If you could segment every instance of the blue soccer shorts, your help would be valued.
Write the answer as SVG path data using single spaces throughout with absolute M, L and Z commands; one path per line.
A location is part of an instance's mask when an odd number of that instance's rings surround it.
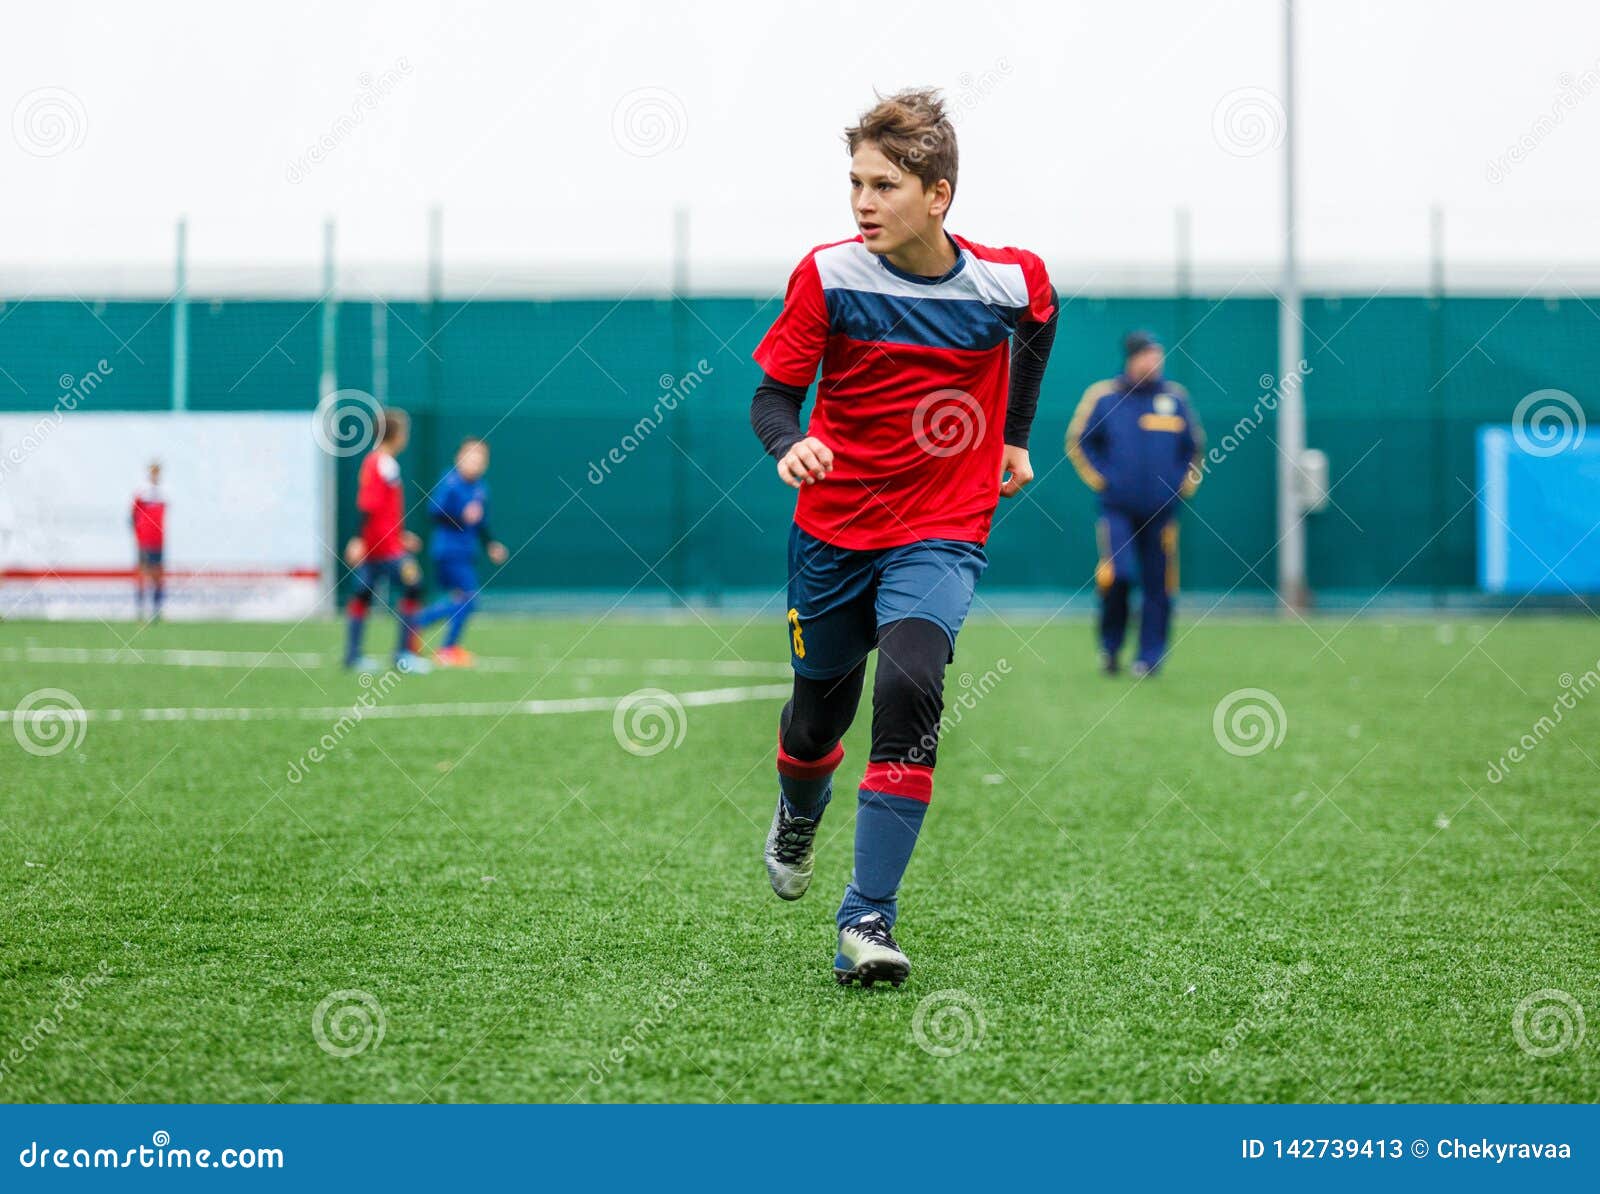
M 886 549 L 852 550 L 829 545 L 793 525 L 789 540 L 788 634 L 792 668 L 801 676 L 827 680 L 852 670 L 876 646 L 881 629 L 906 618 L 922 618 L 941 627 L 949 639 L 951 660 L 957 635 L 971 607 L 977 582 L 988 565 L 980 544 L 950 540 L 926 540 Z
M 421 571 L 414 558 L 407 555 L 381 560 L 367 560 L 356 568 L 354 574 L 355 581 L 354 594 L 355 598 L 371 600 L 380 582 L 386 584 L 391 594 L 397 589 L 414 590 L 420 587 Z
M 435 582 L 438 588 L 452 592 L 460 591 L 470 595 L 476 593 L 479 587 L 478 578 L 473 558 L 465 556 L 443 555 L 434 558 Z

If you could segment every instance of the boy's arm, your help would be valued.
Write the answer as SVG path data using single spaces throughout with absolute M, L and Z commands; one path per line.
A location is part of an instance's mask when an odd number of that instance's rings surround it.
M 462 491 L 445 479 L 442 479 L 429 496 L 430 512 L 434 520 L 452 529 L 458 530 L 465 529 L 462 519 L 465 508 Z
M 834 463 L 829 447 L 800 431 L 799 412 L 808 388 L 824 358 L 830 326 L 827 304 L 813 255 L 808 255 L 791 274 L 780 313 L 752 355 L 763 370 L 763 378 L 752 401 L 751 422 L 765 449 L 777 459 L 780 479 L 795 488 L 824 479 Z
M 765 373 L 751 402 L 750 422 L 768 455 L 780 460 L 804 435 L 800 423 L 800 414 L 808 389 L 805 385 L 791 385 Z
M 1058 319 L 1057 295 L 1052 286 L 1050 293 L 1050 314 L 1043 322 L 1025 320 L 1019 323 L 1012 339 L 1011 370 L 1004 433 L 1004 444 L 1026 450 L 1037 406 L 1042 380 L 1056 334 Z
M 780 479 L 794 488 L 824 480 L 833 467 L 834 459 L 831 449 L 819 439 L 807 435 L 800 429 L 799 414 L 808 387 L 786 383 L 766 373 L 752 400 L 751 415 L 752 426 L 767 452 L 777 460 Z

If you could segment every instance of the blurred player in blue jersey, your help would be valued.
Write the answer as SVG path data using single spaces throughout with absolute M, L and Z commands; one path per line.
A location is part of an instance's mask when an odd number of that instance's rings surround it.
M 1155 673 L 1165 657 L 1173 600 L 1178 589 L 1178 508 L 1200 484 L 1204 435 L 1184 387 L 1164 377 L 1164 348 L 1153 334 L 1136 331 L 1124 338 L 1124 369 L 1118 377 L 1096 383 L 1084 393 L 1067 432 L 1066 452 L 1083 480 L 1099 495 L 1100 514 L 1097 525 L 1100 558 L 1095 573 L 1101 605 L 1099 628 L 1102 670 L 1116 674 L 1129 616 L 1129 590 L 1136 577 L 1142 592 L 1138 650 L 1132 669 L 1135 677 Z
M 502 564 L 508 556 L 506 548 L 492 537 L 488 524 L 489 490 L 484 477 L 489 465 L 489 448 L 486 441 L 471 436 L 460 443 L 453 468 L 444 474 L 429 497 L 429 512 L 435 526 L 430 544 L 437 584 L 448 594 L 422 610 L 415 623 L 424 627 L 448 619 L 444 643 L 434 655 L 440 664 L 451 667 L 471 667 L 474 657 L 460 646 L 460 639 L 476 603 L 479 585 L 476 569 L 476 556 L 480 543 L 493 563 Z

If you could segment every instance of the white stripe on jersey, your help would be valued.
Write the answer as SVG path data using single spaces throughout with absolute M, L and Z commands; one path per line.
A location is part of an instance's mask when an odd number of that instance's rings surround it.
M 960 250 L 965 263 L 955 277 L 940 283 L 921 284 L 908 281 L 892 273 L 861 242 L 849 241 L 817 251 L 814 256 L 823 289 L 842 289 L 920 299 L 945 299 L 978 301 L 990 306 L 1026 308 L 1029 302 L 1026 281 L 1021 264 L 982 260 L 964 248 Z

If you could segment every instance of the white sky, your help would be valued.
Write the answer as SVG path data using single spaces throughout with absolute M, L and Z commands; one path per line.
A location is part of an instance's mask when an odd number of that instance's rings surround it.
M 428 207 L 443 205 L 449 258 L 488 262 L 558 256 L 634 260 L 668 256 L 673 203 L 689 206 L 695 261 L 793 261 L 814 243 L 850 235 L 839 130 L 881 89 L 931 82 L 961 101 L 962 176 L 950 227 L 981 242 L 1023 244 L 1054 260 L 1167 260 L 1176 204 L 1190 206 L 1198 261 L 1272 260 L 1281 238 L 1280 149 L 1239 157 L 1214 134 L 1219 104 L 1244 89 L 1282 90 L 1280 0 L 1125 3 L 748 3 L 465 4 L 424 2 L 76 3 L 10 5 L 0 46 L 0 106 L 12 119 L 0 138 L 5 198 L 0 265 L 165 261 L 176 215 L 187 212 L 197 262 L 315 262 L 323 218 L 338 218 L 342 257 L 366 261 L 420 260 Z M 1590 0 L 1299 0 L 1302 248 L 1311 262 L 1418 260 L 1426 254 L 1428 205 L 1444 204 L 1452 259 L 1600 260 L 1600 5 Z M 627 152 L 613 131 L 619 102 L 646 87 L 664 106 L 667 138 L 651 156 Z M 285 177 L 292 163 L 357 105 L 361 75 L 399 80 L 299 183 Z M 1526 134 L 1538 143 L 1500 182 L 1486 178 L 1490 163 Z M 25 126 L 41 96 L 67 114 L 68 129 Z M 1552 128 L 1532 133 L 1566 93 L 1571 105 Z

